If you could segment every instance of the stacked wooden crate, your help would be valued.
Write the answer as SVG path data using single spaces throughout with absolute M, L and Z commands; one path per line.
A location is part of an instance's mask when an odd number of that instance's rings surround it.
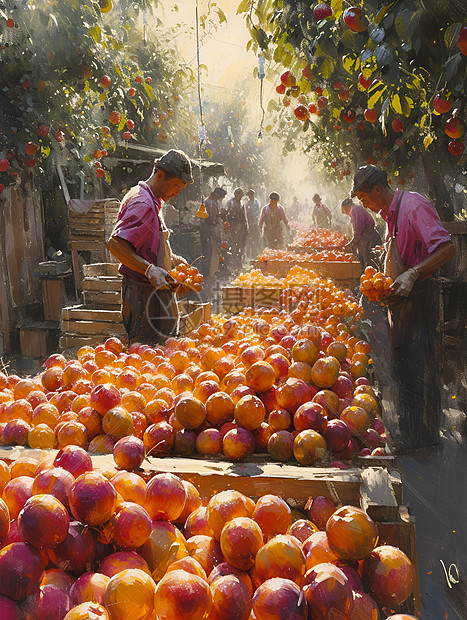
M 83 266 L 84 276 L 82 282 L 84 304 L 62 308 L 61 317 L 61 330 L 60 349 L 74 348 L 86 345 L 94 346 L 101 343 L 109 336 L 125 337 L 126 333 L 122 322 L 121 301 L 122 278 L 118 272 L 118 263 L 98 263 Z
M 69 214 L 69 220 L 71 249 L 76 290 L 82 291 L 82 273 L 80 257 L 82 252 L 88 252 L 94 254 L 101 262 L 111 262 L 116 260 L 107 250 L 105 244 L 113 229 L 117 219 L 120 203 L 116 200 L 106 199 L 108 200 L 96 200 L 89 211 L 82 213 L 78 213 L 70 209 Z

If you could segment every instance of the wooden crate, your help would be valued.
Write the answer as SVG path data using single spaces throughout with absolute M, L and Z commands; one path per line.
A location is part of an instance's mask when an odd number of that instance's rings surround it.
M 228 286 L 222 288 L 222 307 L 225 313 L 238 313 L 245 309 L 245 307 L 272 307 L 278 303 L 282 289 L 276 288 L 252 288 Z
M 57 343 L 59 330 L 59 324 L 53 321 L 44 321 L 42 322 L 33 322 L 19 326 L 20 349 L 22 357 L 45 358 L 55 348 Z
M 114 262 L 117 264 L 116 259 L 107 249 L 104 240 L 71 240 L 71 249 L 73 269 L 76 291 L 82 291 L 83 271 L 85 265 L 81 265 L 80 257 L 82 252 L 89 252 L 99 256 L 101 263 L 97 264 L 102 264 Z
M 211 306 L 209 302 L 206 303 L 192 302 L 186 299 L 182 299 L 178 304 L 180 313 L 180 320 L 179 329 L 180 335 L 186 335 L 199 327 L 203 323 L 208 322 L 211 315 Z
M 94 263 L 92 264 L 83 265 L 83 273 L 84 277 L 105 277 L 109 276 L 114 277 L 121 277 L 118 271 L 119 267 L 119 263 Z
M 84 213 L 76 213 L 69 211 L 70 240 L 79 241 L 100 241 L 105 242 L 110 236 L 117 220 L 120 204 L 118 200 L 96 200 L 88 212 Z
M 330 468 L 301 467 L 292 465 L 265 463 L 230 463 L 222 461 L 187 458 L 161 458 L 147 457 L 142 468 L 136 472 L 146 480 L 158 473 L 172 473 L 193 484 L 198 490 L 202 498 L 208 498 L 222 490 L 237 490 L 255 499 L 266 494 L 280 495 L 292 508 L 303 509 L 310 497 L 324 496 L 339 504 L 359 506 L 364 509 L 377 524 L 379 537 L 378 545 L 387 544 L 396 546 L 406 553 L 413 563 L 416 575 L 414 595 L 395 610 L 399 613 L 420 614 L 421 603 L 418 574 L 415 529 L 415 523 L 403 503 L 403 489 L 400 474 L 380 468 L 338 470 Z M 46 455 L 55 456 L 56 450 L 43 451 L 19 447 L 0 447 L 0 459 L 10 462 L 26 455 L 39 460 Z M 112 455 L 93 455 L 93 468 L 107 472 L 116 468 Z
M 55 276 L 41 276 L 41 284 L 44 318 L 47 321 L 51 321 L 60 322 L 61 312 L 63 307 L 67 302 L 66 284 L 65 279 L 69 277 L 67 273 L 63 275 Z
M 298 246 L 291 244 L 287 245 L 287 250 L 293 252 L 300 254 L 304 254 L 309 253 L 315 251 L 338 250 L 342 250 L 344 246 L 331 246 L 327 247 L 311 246 Z
M 346 263 L 342 262 L 312 262 L 290 261 L 272 261 L 255 261 L 254 267 L 260 269 L 266 275 L 274 275 L 275 277 L 282 278 L 286 277 L 288 272 L 293 266 L 297 266 L 312 270 L 318 275 L 325 278 L 330 278 L 334 280 L 351 280 L 358 279 L 362 273 L 361 266 L 359 262 Z

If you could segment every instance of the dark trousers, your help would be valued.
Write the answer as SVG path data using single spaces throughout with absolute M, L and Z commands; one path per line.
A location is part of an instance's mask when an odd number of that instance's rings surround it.
M 177 335 L 178 325 L 178 312 L 175 297 L 170 291 L 157 291 L 148 283 L 136 281 L 124 276 L 122 284 L 122 308 L 123 322 L 128 335 L 129 342 L 138 342 L 146 344 L 156 344 L 163 343 L 168 337 Z
M 382 396 L 384 415 L 384 419 L 396 447 L 400 452 L 438 444 L 441 406 L 440 381 L 439 377 L 436 333 L 438 306 L 438 294 L 436 281 L 429 279 L 416 283 L 409 297 L 405 300 L 391 307 L 389 311 L 389 323 L 385 321 L 381 310 L 374 309 L 371 343 L 374 350 L 375 370 Z

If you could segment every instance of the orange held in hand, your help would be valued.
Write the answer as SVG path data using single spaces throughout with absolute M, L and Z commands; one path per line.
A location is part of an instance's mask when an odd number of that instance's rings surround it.
M 360 290 L 370 301 L 381 301 L 390 295 L 389 290 L 393 284 L 393 279 L 380 272 L 377 272 L 375 268 L 368 266 L 365 270 L 360 279 Z
M 176 267 L 169 271 L 169 275 L 179 284 L 181 285 L 182 292 L 193 291 L 199 292 L 202 288 L 202 284 L 204 280 L 203 276 L 199 273 L 198 268 L 183 262 L 176 266 Z

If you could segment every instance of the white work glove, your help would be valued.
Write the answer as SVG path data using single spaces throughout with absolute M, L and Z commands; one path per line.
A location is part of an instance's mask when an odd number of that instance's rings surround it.
M 164 269 L 160 267 L 151 264 L 147 268 L 145 272 L 146 277 L 155 289 L 159 289 L 168 288 L 168 283 L 167 276 L 169 276 L 168 272 Z
M 392 287 L 392 295 L 403 297 L 407 297 L 410 293 L 415 283 L 419 277 L 418 271 L 414 268 L 410 268 L 397 277 Z

